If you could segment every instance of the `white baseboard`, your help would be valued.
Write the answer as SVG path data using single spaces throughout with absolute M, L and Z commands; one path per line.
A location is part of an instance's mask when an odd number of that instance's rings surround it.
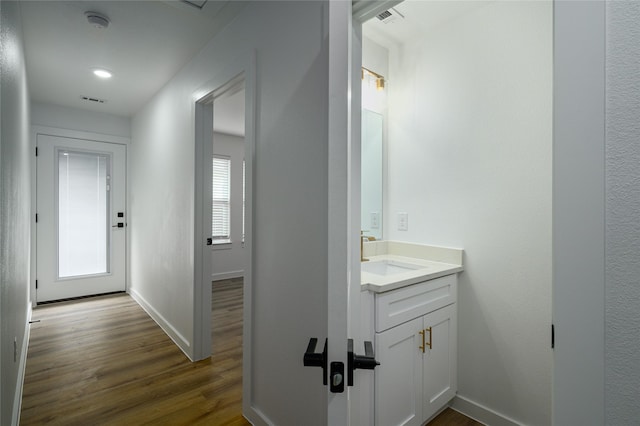
M 179 332 L 174 328 L 170 322 L 165 319 L 162 315 L 137 292 L 133 289 L 129 287 L 128 292 L 131 296 L 163 330 L 184 353 L 193 362 L 193 358 L 191 352 L 192 348 L 190 342 Z
M 467 398 L 463 396 L 457 395 L 452 401 L 451 408 L 479 422 L 489 426 L 521 426 L 521 424 L 514 420 Z
M 267 426 L 275 424 L 269 420 L 267 416 L 258 409 L 253 407 L 249 404 L 245 404 L 243 400 L 243 413 L 242 413 L 246 420 L 250 422 L 254 426 Z
M 21 406 L 22 402 L 24 379 L 26 370 L 26 366 L 28 347 L 30 336 L 30 323 L 32 316 L 32 309 L 31 302 L 27 301 L 27 312 L 24 336 L 20 353 L 19 359 L 18 374 L 14 398 L 12 418 L 12 426 L 18 426 L 20 422 Z
M 243 277 L 244 275 L 244 270 L 240 270 L 236 271 L 232 271 L 219 273 L 212 273 L 211 278 L 212 282 L 213 281 L 236 278 Z

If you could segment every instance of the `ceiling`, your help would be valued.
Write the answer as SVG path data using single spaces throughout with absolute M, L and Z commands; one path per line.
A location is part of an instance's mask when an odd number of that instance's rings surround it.
M 448 22 L 477 8 L 489 4 L 492 0 L 436 0 L 432 1 L 418 0 L 407 0 L 393 7 L 405 18 L 400 18 L 388 23 L 383 22 L 374 17 L 364 24 L 363 29 L 364 35 L 388 48 L 407 43 L 423 38 L 429 33 Z
M 32 101 L 47 103 L 126 116 L 132 116 L 179 71 L 205 44 L 231 21 L 244 6 L 243 1 L 215 0 L 205 1 L 202 9 L 177 0 L 159 1 L 48 1 L 21 1 L 27 75 Z M 88 23 L 85 15 L 86 11 L 98 12 L 109 17 L 110 23 L 107 28 L 97 28 Z M 106 80 L 98 79 L 91 71 L 96 68 L 103 68 L 113 72 L 113 78 Z M 82 96 L 106 101 L 102 103 L 83 100 Z

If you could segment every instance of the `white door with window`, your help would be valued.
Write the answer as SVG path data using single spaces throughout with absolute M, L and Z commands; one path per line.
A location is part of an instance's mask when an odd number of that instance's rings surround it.
M 39 134 L 37 138 L 37 250 L 36 301 L 40 302 L 120 291 L 125 291 L 126 197 L 126 145 Z

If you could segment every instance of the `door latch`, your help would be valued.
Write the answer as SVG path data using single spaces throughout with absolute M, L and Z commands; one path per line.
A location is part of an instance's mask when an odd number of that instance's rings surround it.
M 330 369 L 330 376 L 331 380 L 330 385 L 330 391 L 333 393 L 344 393 L 344 363 L 340 362 L 331 362 Z

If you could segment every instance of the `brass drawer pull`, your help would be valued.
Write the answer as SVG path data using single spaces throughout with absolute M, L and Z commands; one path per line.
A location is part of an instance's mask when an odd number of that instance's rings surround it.
M 419 333 L 421 335 L 422 339 L 422 345 L 418 347 L 421 351 L 422 349 L 422 353 L 425 353 L 425 330 L 420 330 Z
M 429 334 L 429 340 L 426 345 L 430 350 L 432 347 L 432 327 L 428 327 L 426 330 Z M 424 333 L 423 335 L 423 340 L 424 338 Z M 424 348 L 423 351 L 424 353 Z M 424 346 L 424 343 L 423 344 Z

